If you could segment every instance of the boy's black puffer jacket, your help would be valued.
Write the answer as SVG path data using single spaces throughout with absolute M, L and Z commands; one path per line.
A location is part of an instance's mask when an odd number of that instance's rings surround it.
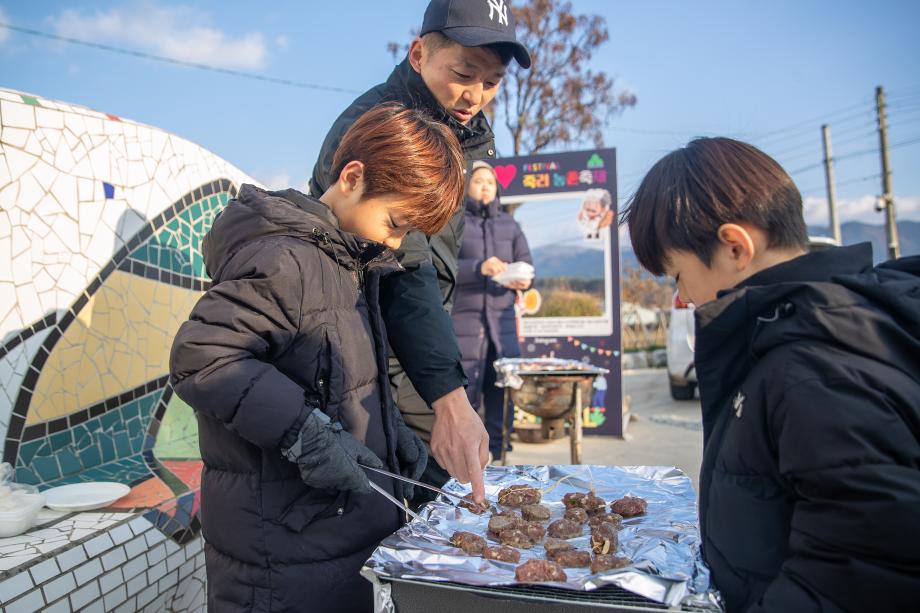
M 296 466 L 280 456 L 280 441 L 292 441 L 312 406 L 318 406 L 374 452 L 390 470 L 398 470 L 395 457 L 395 426 L 386 372 L 386 345 L 378 305 L 378 277 L 398 267 L 390 251 L 339 230 L 332 214 L 323 204 L 293 190 L 270 193 L 246 184 L 218 218 L 205 240 L 204 258 L 214 284 L 177 333 L 171 356 L 171 372 L 176 393 L 196 410 L 203 463 L 201 512 L 206 551 L 209 610 L 221 612 L 370 611 L 372 604 L 370 584 L 357 573 L 377 543 L 402 524 L 398 510 L 377 493 L 362 495 L 309 488 L 301 480 Z M 389 479 L 372 477 L 374 481 L 396 493 Z
M 917 610 L 920 593 L 920 257 L 905 258 L 872 268 L 871 245 L 864 244 L 809 254 L 761 272 L 697 310 L 696 361 L 704 420 L 704 456 L 700 487 L 700 511 L 705 557 L 731 612 L 892 611 Z

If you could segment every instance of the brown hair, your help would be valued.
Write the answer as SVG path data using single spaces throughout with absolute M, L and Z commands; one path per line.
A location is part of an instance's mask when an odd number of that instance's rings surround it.
M 724 137 L 695 139 L 683 148 L 673 151 L 657 162 L 643 179 L 637 191 L 625 208 L 620 223 L 628 226 L 633 249 L 641 265 L 655 275 L 663 275 L 669 251 L 691 252 L 709 267 L 716 243 L 718 227 L 727 223 L 746 222 L 764 231 L 768 238 L 768 248 L 806 248 L 807 236 L 801 195 L 790 177 L 777 162 L 752 145 Z
M 360 117 L 345 133 L 334 155 L 331 175 L 337 179 L 346 164 L 352 161 L 361 161 L 365 166 L 363 198 L 398 195 L 404 203 L 398 209 L 405 217 L 409 225 L 429 235 L 438 233 L 461 206 L 464 189 L 464 175 L 465 162 L 459 142 L 450 129 L 420 110 L 407 108 L 399 103 L 387 103 L 373 108 Z

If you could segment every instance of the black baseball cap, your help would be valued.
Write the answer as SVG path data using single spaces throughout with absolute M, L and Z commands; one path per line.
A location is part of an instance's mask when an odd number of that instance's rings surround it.
M 465 47 L 475 47 L 496 44 L 504 44 L 509 46 L 515 59 L 522 68 L 530 68 L 531 60 L 528 50 L 516 39 L 514 18 L 511 9 L 510 0 L 432 0 L 426 9 L 420 35 L 436 31 Z

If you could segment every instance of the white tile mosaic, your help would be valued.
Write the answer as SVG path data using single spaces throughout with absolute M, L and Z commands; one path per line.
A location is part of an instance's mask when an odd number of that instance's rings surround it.
M 70 595 L 70 600 L 74 611 L 84 611 L 84 607 L 101 595 L 99 586 L 97 582 L 93 581 L 82 587 L 74 591 Z
M 70 593 L 77 587 L 72 573 L 66 573 L 47 583 L 41 588 L 47 601 L 52 602 Z
M 54 603 L 42 609 L 42 613 L 72 613 L 71 605 L 69 599 L 65 598 Z
M 103 534 L 86 542 L 84 546 L 89 555 L 95 557 L 106 551 L 114 546 L 114 544 L 111 538 L 108 534 Z
M 4 581 L 0 582 L 0 594 L 2 598 L 1 602 L 11 601 L 34 587 L 32 579 L 28 573 L 19 573 Z
M 167 572 L 167 570 L 165 562 L 158 562 L 157 564 L 151 565 L 147 572 L 148 582 L 152 584 L 155 583 L 165 576 Z
M 125 585 L 120 585 L 104 596 L 104 604 L 106 611 L 110 611 L 114 609 L 119 605 L 127 600 L 128 597 Z
M 56 556 L 57 562 L 62 572 L 70 569 L 86 561 L 87 557 L 85 550 L 82 546 L 75 546 L 68 550 L 61 553 Z
M 132 539 L 133 535 L 130 528 L 127 524 L 122 524 L 111 529 L 109 533 L 113 540 L 117 544 L 122 544 L 131 539 Z
M 93 215 L 83 206 L 91 203 L 102 204 L 105 200 L 102 181 L 115 187 L 117 215 L 132 209 L 139 210 L 146 218 L 158 214 L 193 188 L 218 177 L 226 177 L 236 184 L 254 181 L 239 170 L 194 144 L 149 126 L 142 126 L 126 120 L 110 120 L 103 113 L 39 98 L 39 106 L 24 104 L 22 96 L 10 90 L 0 90 L 0 158 L 5 162 L 0 177 L 0 185 L 14 185 L 18 195 L 4 194 L 0 199 L 10 201 L 2 207 L 30 211 L 42 194 L 53 193 L 60 213 L 90 236 L 86 228 L 95 227 L 109 251 L 104 256 L 99 249 L 90 259 L 96 264 L 73 280 L 72 285 L 83 289 L 111 257 L 117 228 L 115 223 L 99 226 L 83 221 L 84 214 Z M 81 240 L 73 241 L 56 231 L 56 239 L 46 239 L 46 230 L 38 220 L 30 217 L 24 225 L 38 250 L 34 262 L 47 263 L 46 255 L 62 241 L 71 255 L 82 252 L 85 246 Z M 31 323 L 41 318 L 47 301 L 33 300 L 22 308 L 22 323 Z M 65 309 L 79 293 L 68 287 L 52 307 Z M 129 187 L 143 188 L 138 204 L 123 196 Z M 0 248 L 0 270 L 9 269 L 11 262 Z M 0 339 L 11 329 L 3 317 L 0 321 Z M 75 189 L 71 186 L 76 177 L 87 182 Z
M 28 569 L 36 585 L 39 585 L 59 575 L 61 571 L 57 563 L 56 559 L 53 558 L 33 565 Z
M 46 605 L 41 590 L 34 590 L 5 606 L 5 613 L 34 613 L 41 610 Z
M 160 543 L 150 548 L 146 555 L 149 564 L 153 565 L 165 559 L 166 555 L 166 549 L 164 543 Z
M 101 561 L 102 559 L 103 568 L 108 571 L 125 563 L 127 559 L 123 547 L 118 547 L 113 550 L 103 555 Z
M 99 576 L 103 571 L 102 564 L 98 558 L 93 558 L 83 565 L 74 569 L 73 574 L 78 585 L 82 585 Z
M 133 596 L 142 590 L 147 584 L 146 574 L 140 574 L 126 581 L 127 595 Z
M 21 102 L 17 103 L 10 100 L 2 100 L 0 103 L 0 115 L 2 115 L 3 125 L 13 127 L 17 127 L 32 130 L 36 128 L 34 108 Z
M 101 576 L 99 580 L 100 587 L 103 594 L 107 593 L 119 586 L 124 584 L 124 579 L 121 568 L 115 568 L 115 569 Z
M 136 613 L 137 609 L 136 599 L 132 597 L 127 600 L 126 602 L 114 609 L 113 613 Z
M 148 548 L 146 540 L 142 534 L 125 543 L 125 549 L 128 559 L 131 560 L 143 554 Z
M 137 596 L 137 604 L 138 608 L 143 607 L 155 599 L 157 595 L 157 585 L 150 585 L 145 589 L 140 592 Z

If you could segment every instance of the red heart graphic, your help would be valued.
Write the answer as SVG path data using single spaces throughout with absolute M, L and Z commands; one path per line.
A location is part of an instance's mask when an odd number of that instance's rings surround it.
M 512 164 L 501 166 L 495 166 L 494 168 L 498 182 L 500 183 L 503 189 L 507 189 L 516 175 L 516 166 Z

